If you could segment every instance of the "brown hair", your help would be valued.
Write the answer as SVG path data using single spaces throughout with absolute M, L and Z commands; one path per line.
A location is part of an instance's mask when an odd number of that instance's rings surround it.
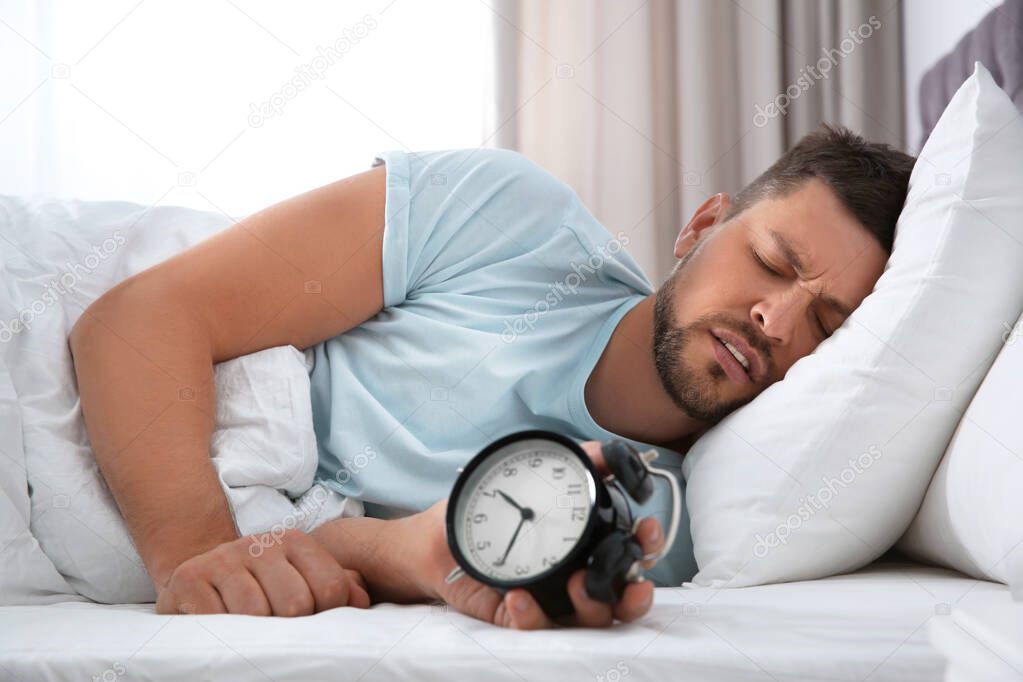
M 879 242 L 886 252 L 891 252 L 896 222 L 906 199 L 909 177 L 916 158 L 886 144 L 871 142 L 843 127 L 821 124 L 818 129 L 802 138 L 769 168 L 744 188 L 734 198 L 727 217 L 733 217 L 763 198 L 787 196 L 815 176 L 826 183 L 842 203 Z

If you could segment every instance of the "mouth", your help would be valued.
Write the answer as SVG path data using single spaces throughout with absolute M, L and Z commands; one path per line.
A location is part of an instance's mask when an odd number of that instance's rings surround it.
M 715 356 L 727 375 L 734 381 L 741 384 L 749 384 L 760 380 L 763 370 L 764 363 L 762 358 L 745 339 L 731 331 L 720 328 L 714 328 L 709 331 L 713 339 Z

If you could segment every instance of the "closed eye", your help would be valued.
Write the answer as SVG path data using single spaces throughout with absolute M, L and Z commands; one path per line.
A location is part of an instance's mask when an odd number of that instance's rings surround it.
M 767 263 L 760 255 L 755 248 L 751 248 L 751 252 L 756 262 L 766 271 L 773 276 L 782 277 L 783 275 Z
M 751 248 L 752 256 L 759 266 L 772 276 L 777 277 L 784 277 L 785 275 L 774 268 L 764 260 L 755 248 Z M 828 338 L 831 334 L 821 319 L 819 314 L 814 311 L 813 316 L 815 325 L 822 339 Z

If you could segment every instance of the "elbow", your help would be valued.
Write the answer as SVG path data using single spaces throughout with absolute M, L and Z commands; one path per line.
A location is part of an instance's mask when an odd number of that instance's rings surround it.
M 76 362 L 93 349 L 101 348 L 119 338 L 123 340 L 137 335 L 139 326 L 154 324 L 151 313 L 157 312 L 155 319 L 159 319 L 162 313 L 149 310 L 154 306 L 143 303 L 147 298 L 153 299 L 143 291 L 148 288 L 145 281 L 137 275 L 122 281 L 92 302 L 85 310 L 72 327 L 68 336 L 68 344 L 72 357 Z
M 68 336 L 68 345 L 73 359 L 77 362 L 85 352 L 92 342 L 99 336 L 98 329 L 103 325 L 116 324 L 117 316 L 123 314 L 123 297 L 120 292 L 121 285 L 110 290 L 91 303 L 80 316 L 71 329 Z
M 168 347 L 179 349 L 191 339 L 200 339 L 206 344 L 208 332 L 203 320 L 196 311 L 197 305 L 188 301 L 177 288 L 168 285 L 164 279 L 148 275 L 144 272 L 121 282 L 91 303 L 71 328 L 68 337 L 69 348 L 77 369 L 79 361 L 99 353 L 105 355 L 116 354 L 128 348 L 145 349 L 149 352 L 168 352 Z

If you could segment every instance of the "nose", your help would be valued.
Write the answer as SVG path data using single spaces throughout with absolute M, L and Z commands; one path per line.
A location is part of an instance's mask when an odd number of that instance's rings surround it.
M 804 309 L 812 298 L 812 294 L 796 286 L 795 291 L 791 290 L 775 292 L 771 296 L 766 296 L 751 307 L 750 313 L 753 324 L 762 332 L 769 342 L 779 345 L 788 345 L 792 340 L 798 327 L 799 321 L 805 314 Z

